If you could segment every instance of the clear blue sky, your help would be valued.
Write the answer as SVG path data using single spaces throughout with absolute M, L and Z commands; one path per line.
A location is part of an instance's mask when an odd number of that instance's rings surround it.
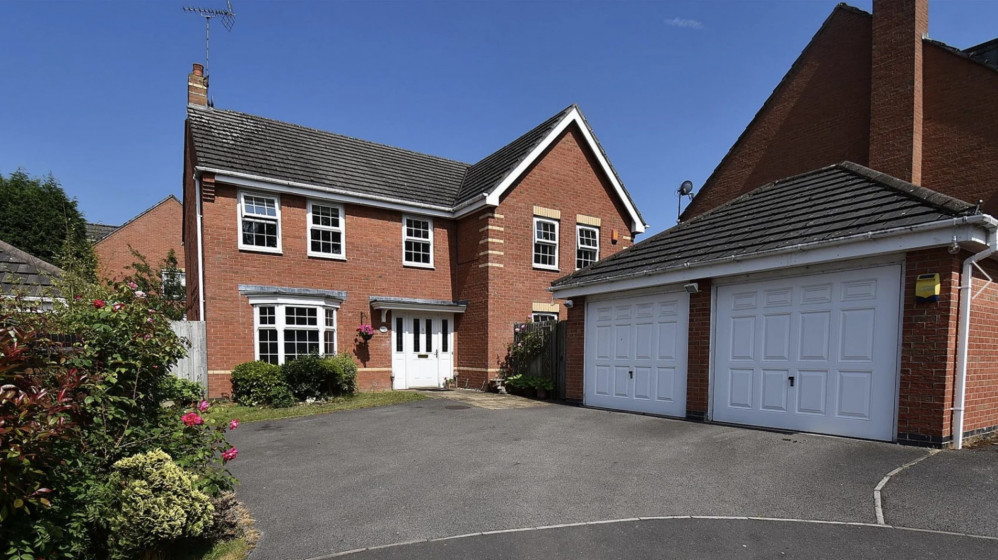
M 235 0 L 236 24 L 231 33 L 212 23 L 211 93 L 217 107 L 242 111 L 467 162 L 475 162 L 571 103 L 579 103 L 654 234 L 675 223 L 676 187 L 686 178 L 700 187 L 834 7 L 836 1 L 500 2 L 270 2 Z M 204 20 L 181 10 L 183 4 L 224 9 L 224 0 L 180 0 L 145 2 L 65 2 L 0 0 L 0 174 L 22 168 L 33 175 L 54 174 L 90 221 L 119 225 L 171 193 L 180 197 L 187 72 L 204 58 Z M 930 4 L 930 37 L 964 49 L 998 36 L 998 1 L 936 0 Z M 870 0 L 850 3 L 869 12 Z

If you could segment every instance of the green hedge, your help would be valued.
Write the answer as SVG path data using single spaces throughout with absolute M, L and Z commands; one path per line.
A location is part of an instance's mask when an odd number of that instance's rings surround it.
M 279 395 L 281 388 L 287 389 L 280 366 L 260 361 L 241 363 L 232 370 L 231 381 L 234 399 L 237 403 L 248 406 L 269 405 L 275 395 Z

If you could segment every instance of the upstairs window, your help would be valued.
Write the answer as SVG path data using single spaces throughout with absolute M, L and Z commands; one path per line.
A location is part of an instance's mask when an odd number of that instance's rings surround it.
M 344 226 L 344 212 L 342 206 L 309 201 L 308 207 L 309 241 L 308 255 L 312 256 L 332 258 L 345 258 Z
M 277 253 L 281 251 L 280 225 L 280 201 L 277 196 L 243 192 L 239 196 L 239 212 L 241 235 L 238 248 Z
M 597 228 L 579 225 L 577 228 L 577 246 L 576 269 L 581 269 L 595 262 L 599 259 L 599 231 Z
M 433 268 L 433 226 L 431 218 L 411 217 L 405 216 L 403 220 L 403 265 Z
M 558 221 L 540 218 L 534 218 L 533 253 L 533 264 L 534 268 L 558 270 Z

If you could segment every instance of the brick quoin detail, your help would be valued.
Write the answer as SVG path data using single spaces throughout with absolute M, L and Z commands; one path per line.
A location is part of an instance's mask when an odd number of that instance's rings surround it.
M 132 254 L 130 248 L 133 248 L 144 256 L 149 264 L 156 270 L 172 248 L 181 267 L 184 266 L 184 249 L 181 243 L 182 205 L 175 197 L 169 197 L 111 234 L 93 246 L 98 258 L 98 273 L 101 278 L 117 281 L 133 273 L 128 267 L 137 260 Z

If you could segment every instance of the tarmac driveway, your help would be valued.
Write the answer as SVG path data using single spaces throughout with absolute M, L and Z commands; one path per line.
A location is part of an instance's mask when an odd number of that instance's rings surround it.
M 229 436 L 241 453 L 230 469 L 242 482 L 237 496 L 250 507 L 262 536 L 252 559 L 311 558 L 360 548 L 488 531 L 627 518 L 682 515 L 759 517 L 876 523 L 872 489 L 891 470 L 929 454 L 927 450 L 880 443 L 800 434 L 784 434 L 555 405 L 511 410 L 488 410 L 440 398 L 401 405 L 288 420 L 245 424 Z M 897 518 L 891 508 L 914 499 L 889 484 L 885 491 L 885 514 L 888 524 Z M 980 534 L 976 517 L 945 529 Z M 915 519 L 912 526 L 933 528 L 933 519 Z M 933 484 L 930 473 L 912 480 L 916 485 Z M 926 465 L 944 452 L 918 464 Z

